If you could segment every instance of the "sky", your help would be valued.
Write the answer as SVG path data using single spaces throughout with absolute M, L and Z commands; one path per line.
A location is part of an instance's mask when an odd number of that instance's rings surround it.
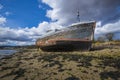
M 80 14 L 80 20 L 81 22 L 92 21 L 96 21 L 97 23 L 95 31 L 95 38 L 110 32 L 115 33 L 114 39 L 120 39 L 120 0 L 0 0 L 0 45 L 28 45 L 35 44 L 36 39 L 37 39 L 46 34 L 46 31 L 58 29 L 66 27 L 71 24 L 77 22 L 76 15 L 78 10 Z

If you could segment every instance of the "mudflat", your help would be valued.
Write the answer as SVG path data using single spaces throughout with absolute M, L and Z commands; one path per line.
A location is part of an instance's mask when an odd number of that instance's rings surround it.
M 94 44 L 94 48 L 90 51 L 81 51 L 63 52 L 46 52 L 38 51 L 38 49 L 32 48 L 34 49 L 25 48 L 21 51 L 9 56 L 5 57 L 0 60 L 0 80 L 120 80 L 120 42 L 117 42 L 117 44 L 110 42 L 112 43 L 96 43 Z

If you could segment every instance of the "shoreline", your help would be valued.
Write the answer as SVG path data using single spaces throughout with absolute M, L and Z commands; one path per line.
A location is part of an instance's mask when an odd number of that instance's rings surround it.
M 19 52 L 19 50 L 11 49 L 0 49 L 0 59 L 1 59 L 8 56 L 12 55 L 18 52 Z

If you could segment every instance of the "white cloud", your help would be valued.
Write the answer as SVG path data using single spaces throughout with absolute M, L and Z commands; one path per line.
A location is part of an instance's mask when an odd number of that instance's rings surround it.
M 98 27 L 101 27 L 101 21 L 100 21 L 96 23 L 97 28 Z
M 0 30 L 0 36 L 1 40 L 0 38 L 0 44 L 3 45 L 7 45 L 11 44 L 14 45 L 12 44 L 16 45 L 14 44 L 18 45 L 22 45 L 23 43 L 27 43 L 23 45 L 32 44 L 33 43 L 33 39 L 35 35 L 35 33 L 34 35 L 32 31 L 31 33 L 31 29 L 27 28 L 23 29 L 25 28 L 21 29 L 12 29 L 8 27 L 3 27 L 5 28 L 1 27 Z
M 57 28 L 62 28 L 62 26 L 58 25 L 55 23 L 53 23 L 43 22 L 39 24 L 38 27 L 27 28 L 26 26 L 26 28 L 14 29 L 7 27 L 1 27 L 0 30 L 0 39 L 1 37 L 0 41 L 0 45 L 6 45 L 4 44 L 9 45 L 7 44 L 25 45 L 34 44 L 37 38 L 40 38 L 41 36 L 46 34 L 46 31 L 51 30 L 55 30 Z
M 28 41 L 17 41 L 9 40 L 5 40 L 7 41 L 0 42 L 0 46 L 3 45 L 1 46 L 6 45 L 17 45 L 21 46 L 26 45 L 34 45 L 35 43 L 36 42 Z
M 4 25 L 6 21 L 6 18 L 4 17 L 0 17 L 0 25 Z
M 72 23 L 77 22 L 77 12 L 79 9 L 80 16 L 80 20 L 83 21 L 87 21 L 91 20 L 102 21 L 100 22 L 104 21 L 109 20 L 109 19 L 111 16 L 115 16 L 117 12 L 116 8 L 120 5 L 120 1 L 116 0 L 118 1 L 110 0 L 88 0 L 90 1 L 82 0 L 42 0 L 42 2 L 43 2 L 51 7 L 52 9 L 47 11 L 47 12 L 46 16 L 50 18 L 51 18 L 52 21 L 56 21 L 58 24 L 63 25 L 68 25 Z
M 107 24 L 101 27 L 96 27 L 96 34 L 102 34 L 112 32 L 120 32 L 120 19 L 118 22 L 112 23 Z
M 5 15 L 8 16 L 12 13 L 9 12 L 5 12 Z
M 0 3 L 0 11 L 3 7 Z
M 42 5 L 38 5 L 38 6 L 41 10 L 43 8 Z
M 0 47 L 2 44 L 2 46 L 7 44 L 5 41 L 4 42 L 0 42 Z
M 95 37 L 97 37 L 101 35 L 103 35 L 110 32 L 114 33 L 118 33 L 115 35 L 120 35 L 120 20 L 114 23 L 109 23 L 101 27 L 99 26 L 100 27 L 97 26 L 95 30 Z M 116 38 L 120 39 L 120 36 L 116 36 Z

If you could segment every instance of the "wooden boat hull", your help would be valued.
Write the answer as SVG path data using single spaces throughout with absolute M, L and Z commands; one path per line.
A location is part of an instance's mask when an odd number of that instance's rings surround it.
M 60 31 L 56 32 L 53 34 L 46 36 L 42 38 L 40 38 L 36 41 L 36 45 L 42 49 L 44 51 L 52 51 L 50 50 L 56 51 L 60 51 L 75 50 L 90 50 L 92 43 L 92 42 L 94 38 L 94 34 L 95 24 L 97 23 L 93 22 L 88 22 L 90 23 L 79 23 L 72 25 L 71 26 Z
M 58 40 L 53 42 L 54 44 L 45 45 L 41 45 L 40 48 L 44 51 L 67 51 L 80 50 L 80 51 L 89 50 L 91 49 L 92 41 L 80 40 L 74 41 L 76 40 Z

